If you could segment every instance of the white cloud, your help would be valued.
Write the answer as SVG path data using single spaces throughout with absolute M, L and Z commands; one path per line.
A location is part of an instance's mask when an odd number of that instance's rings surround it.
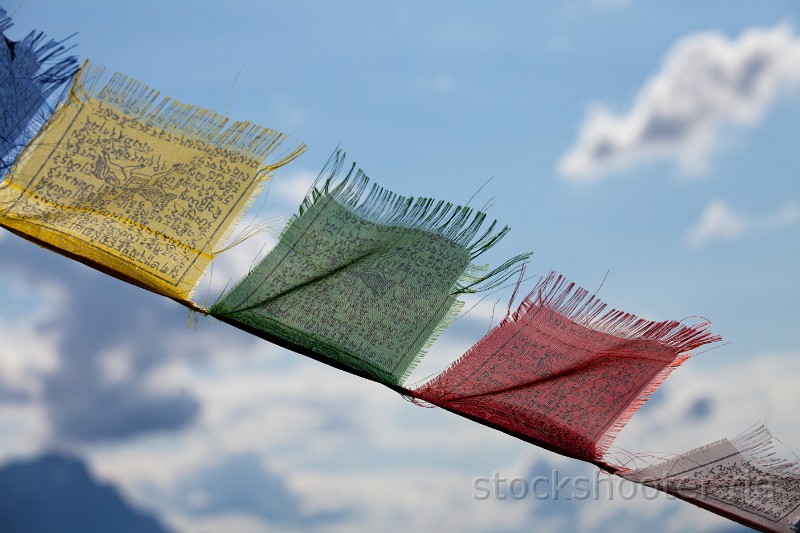
M 205 272 L 198 285 L 198 290 L 195 296 L 196 301 L 205 307 L 225 289 L 230 287 L 249 273 L 252 268 L 258 264 L 259 260 L 277 244 L 277 237 L 284 225 L 284 220 L 276 217 L 265 226 L 260 228 L 247 239 L 216 257 L 211 267 Z M 256 228 L 258 224 L 253 220 L 244 222 L 236 235 L 247 234 L 249 228 Z
M 294 172 L 280 173 L 267 184 L 267 189 L 248 215 L 239 226 L 231 241 L 237 241 L 240 236 L 249 235 L 248 238 L 216 257 L 212 268 L 206 271 L 198 285 L 199 289 L 196 298 L 200 304 L 204 305 L 225 289 L 245 276 L 278 242 L 278 238 L 288 219 L 281 216 L 263 217 L 264 213 L 275 213 L 274 202 L 278 202 L 289 209 L 281 211 L 288 213 L 294 213 L 302 202 L 317 177 L 317 173 L 303 169 Z
M 132 373 L 132 361 L 131 350 L 127 349 L 118 348 L 101 354 L 98 361 L 102 378 L 104 382 L 110 385 L 117 385 L 131 379 Z
M 300 205 L 317 177 L 318 174 L 309 170 L 302 169 L 287 174 L 274 177 L 270 185 L 269 194 L 274 196 L 278 199 L 289 204 L 294 208 Z
M 49 317 L 46 313 L 40 313 L 37 308 L 20 316 L 8 317 L 3 312 L 3 306 L 0 305 L 0 360 L 0 404 L 4 396 L 21 395 L 37 398 L 42 392 L 42 377 L 48 373 L 55 371 L 60 365 L 57 346 L 59 337 L 52 331 L 43 332 L 43 327 Z M 18 290 L 25 298 L 35 298 L 34 292 L 25 286 L 16 286 L 11 284 L 12 302 L 14 289 Z M 5 283 L 0 283 L 0 288 L 9 290 Z M 55 293 L 51 290 L 49 296 L 55 299 Z M 8 291 L 3 295 L 8 298 Z
M 744 126 L 756 124 L 777 97 L 800 86 L 800 40 L 789 27 L 782 25 L 771 29 L 751 28 L 734 41 L 715 31 L 690 35 L 678 41 L 669 52 L 661 69 L 643 86 L 628 113 L 617 114 L 601 104 L 593 105 L 580 129 L 578 143 L 558 162 L 558 170 L 565 179 L 584 182 L 593 181 L 646 160 L 663 159 L 676 160 L 682 173 L 697 174 L 707 170 L 711 154 L 718 145 L 723 126 L 730 123 Z
M 305 169 L 301 169 L 293 172 L 280 173 L 269 182 L 266 189 L 249 213 L 242 221 L 226 246 L 230 246 L 230 242 L 238 242 L 243 235 L 248 237 L 216 257 L 211 268 L 205 272 L 198 285 L 198 291 L 195 298 L 201 305 L 205 305 L 223 290 L 242 278 L 277 244 L 279 236 L 288 220 L 286 216 L 275 216 L 265 217 L 265 214 L 276 213 L 275 202 L 289 209 L 280 209 L 284 213 L 294 213 L 300 205 L 317 177 L 317 173 Z
M 757 353 L 743 360 L 724 361 L 723 357 L 712 352 L 701 357 L 716 357 L 713 365 L 700 366 L 700 361 L 690 360 L 665 381 L 660 400 L 640 411 L 620 434 L 612 450 L 658 451 L 663 458 L 673 453 L 681 453 L 722 438 L 735 437 L 752 425 L 767 420 L 770 430 L 789 447 L 796 450 L 800 442 L 800 433 L 792 407 L 800 400 L 794 381 L 791 377 L 800 374 L 800 354 L 796 351 Z M 688 417 L 693 402 L 702 398 L 709 399 L 713 407 L 707 417 L 698 420 Z
M 800 203 L 791 200 L 775 212 L 759 215 L 753 215 L 735 211 L 724 200 L 716 199 L 709 202 L 698 220 L 693 227 L 688 230 L 686 238 L 688 243 L 694 246 L 699 246 L 714 240 L 733 240 L 745 234 L 778 230 L 791 225 L 800 219 Z
M 0 443 L 0 463 L 33 455 L 43 449 L 51 436 L 50 428 L 45 411 L 38 405 L 34 403 L 26 403 L 24 404 L 0 404 Z

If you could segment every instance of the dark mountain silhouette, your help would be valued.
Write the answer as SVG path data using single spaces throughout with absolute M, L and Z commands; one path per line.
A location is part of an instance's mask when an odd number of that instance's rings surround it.
M 170 533 L 154 517 L 133 508 L 122 498 L 118 490 L 112 485 L 95 481 L 82 461 L 76 458 L 58 454 L 49 454 L 31 460 L 12 463 L 0 468 L 0 530 L 4 533 L 62 533 L 69 532 L 92 533 Z

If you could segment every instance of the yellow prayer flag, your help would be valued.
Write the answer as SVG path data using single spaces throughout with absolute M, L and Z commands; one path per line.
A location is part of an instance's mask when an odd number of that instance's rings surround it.
M 69 96 L 40 133 L 21 154 L 0 187 L 0 224 L 19 235 L 127 281 L 179 301 L 188 302 L 203 273 L 272 171 L 297 157 L 306 148 L 302 145 L 284 152 L 275 162 L 265 163 L 286 138 L 284 134 L 245 122 L 228 123 L 228 119 L 211 111 L 160 98 L 158 92 L 118 73 L 99 91 L 95 90 L 103 71 L 85 64 L 73 85 Z

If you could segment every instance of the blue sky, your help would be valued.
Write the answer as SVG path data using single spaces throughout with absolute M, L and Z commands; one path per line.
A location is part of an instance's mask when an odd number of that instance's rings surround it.
M 139 79 L 173 98 L 284 131 L 310 147 L 302 157 L 277 173 L 258 215 L 288 217 L 337 145 L 377 182 L 400 193 L 466 202 L 479 188 L 472 205 L 491 203 L 490 213 L 513 230 L 485 259 L 495 263 L 523 251 L 534 251 L 530 272 L 542 275 L 553 269 L 595 290 L 611 305 L 653 319 L 707 316 L 730 344 L 688 361 L 622 433 L 617 444 L 627 450 L 675 453 L 741 432 L 765 417 L 787 446 L 800 451 L 800 432 L 793 417 L 800 366 L 800 179 L 800 125 L 800 7 L 794 1 L 651 3 L 640 0 L 477 3 L 374 2 L 29 1 L 2 4 L 14 17 L 13 39 L 37 28 L 56 38 L 73 34 L 79 56 Z M 581 469 L 546 452 L 436 410 L 419 409 L 379 388 L 209 321 L 189 332 L 180 307 L 55 256 L 3 232 L 0 237 L 0 460 L 6 461 L 54 447 L 75 450 L 103 478 L 120 486 L 132 501 L 159 514 L 178 531 L 260 531 L 353 529 L 495 531 L 630 529 L 715 531 L 729 523 L 679 502 L 599 501 L 564 507 L 530 499 L 478 502 L 472 499 L 473 479 L 497 471 L 513 478 L 552 468 Z M 420 379 L 443 368 L 488 330 L 497 295 L 488 298 L 444 335 L 414 376 Z M 244 271 L 270 236 L 221 256 L 209 285 L 211 294 Z M 269 506 L 251 493 L 272 494 Z

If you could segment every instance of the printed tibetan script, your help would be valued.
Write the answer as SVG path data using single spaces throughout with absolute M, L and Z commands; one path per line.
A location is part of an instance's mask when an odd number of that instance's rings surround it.
M 222 143 L 210 135 L 186 134 L 187 114 L 199 111 L 176 103 L 182 123 L 176 126 L 176 117 L 145 117 L 124 112 L 118 106 L 100 99 L 75 96 L 74 90 L 69 102 L 60 109 L 39 137 L 24 151 L 8 179 L 0 185 L 0 223 L 6 227 L 135 284 L 178 299 L 188 299 L 219 246 L 265 176 L 263 158 L 232 140 L 231 130 L 246 131 L 241 122 L 230 127 Z M 278 137 L 268 129 L 261 133 Z M 210 112 L 199 110 L 206 119 Z M 213 133 L 219 137 L 220 127 Z

